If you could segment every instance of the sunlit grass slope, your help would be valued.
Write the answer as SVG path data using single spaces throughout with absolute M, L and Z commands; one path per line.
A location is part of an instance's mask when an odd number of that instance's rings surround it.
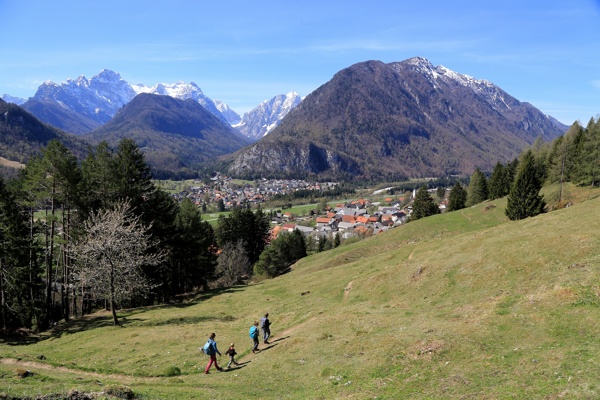
M 219 399 L 333 399 L 409 399 L 600 398 L 600 350 L 600 191 L 572 189 L 575 206 L 513 223 L 504 217 L 505 199 L 488 202 L 464 210 L 426 218 L 369 239 L 302 259 L 288 275 L 249 286 L 214 292 L 186 304 L 132 310 L 120 314 L 125 326 L 112 328 L 109 316 L 101 314 L 65 325 L 35 342 L 5 341 L 1 342 L 0 391 L 11 395 L 67 392 L 73 389 L 96 392 L 111 386 L 125 385 L 142 399 Z M 242 365 L 225 373 L 202 374 L 207 358 L 197 350 L 214 331 L 223 354 L 230 342 L 235 342 Z M 252 354 L 248 327 L 267 310 L 273 322 L 273 342 L 259 354 Z M 15 377 L 15 369 L 25 366 L 35 374 L 25 379 Z M 168 377 L 169 367 L 179 367 L 181 375 Z

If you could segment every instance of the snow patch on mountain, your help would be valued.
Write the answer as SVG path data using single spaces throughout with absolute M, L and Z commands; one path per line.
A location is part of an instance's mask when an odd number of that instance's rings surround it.
M 302 99 L 297 92 L 288 92 L 290 93 L 278 95 L 269 100 L 266 100 L 250 111 L 244 114 L 241 123 L 234 125 L 242 134 L 254 140 L 257 140 L 266 135 L 279 124 L 282 119 L 295 107 L 299 104 Z
M 239 114 L 238 114 L 225 103 L 219 100 L 214 100 L 216 107 L 230 125 L 234 126 L 241 122 L 241 118 Z
M 6 102 L 8 103 L 12 103 L 18 105 L 20 105 L 26 102 L 26 99 L 21 98 L 9 95 L 10 94 L 3 94 L 0 98 Z
M 215 102 L 204 94 L 200 88 L 193 82 L 187 83 L 179 80 L 178 82 L 170 84 L 164 83 L 160 83 L 153 86 L 147 86 L 140 84 L 131 85 L 132 88 L 137 94 L 142 93 L 147 93 L 160 95 L 164 95 L 183 100 L 191 99 L 197 102 L 223 122 L 229 124 L 227 120 L 220 111 L 219 111 Z
M 257 140 L 272 130 L 287 113 L 299 103 L 301 99 L 297 93 L 291 92 L 285 95 L 276 96 L 272 99 L 265 101 L 242 118 L 223 101 L 214 101 L 204 94 L 198 85 L 193 82 L 160 83 L 150 86 L 142 84 L 130 84 L 121 78 L 120 73 L 105 69 L 89 80 L 82 75 L 74 79 L 70 78 L 60 84 L 49 81 L 44 82 L 38 89 L 33 99 L 40 101 L 52 101 L 64 108 L 72 111 L 94 121 L 99 125 L 106 123 L 125 105 L 131 101 L 137 94 L 146 93 L 164 95 L 183 100 L 191 99 L 201 105 L 224 123 L 237 127 L 244 135 Z
M 428 60 L 422 57 L 414 57 L 402 63 L 392 63 L 393 67 L 399 72 L 404 68 L 403 64 L 422 74 L 436 90 L 442 85 L 453 85 L 458 84 L 471 90 L 479 96 L 483 97 L 487 102 L 495 108 L 498 107 L 508 109 L 512 109 L 510 103 L 519 102 L 497 86 L 487 80 L 481 79 L 477 79 L 469 75 L 456 72 L 448 68 L 441 65 L 435 66 Z

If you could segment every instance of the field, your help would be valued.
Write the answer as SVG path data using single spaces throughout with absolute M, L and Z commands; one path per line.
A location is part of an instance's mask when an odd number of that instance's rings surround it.
M 31 396 L 54 393 L 120 391 L 126 386 L 140 399 L 441 399 L 599 399 L 600 351 L 598 316 L 600 301 L 600 190 L 571 188 L 573 206 L 536 217 L 512 222 L 503 215 L 507 199 L 489 201 L 467 209 L 430 217 L 364 240 L 301 259 L 287 275 L 253 284 L 205 293 L 185 303 L 121 311 L 122 327 L 112 327 L 109 314 L 100 313 L 67 323 L 37 337 L 0 339 L 0 395 Z M 230 342 L 236 343 L 240 365 L 222 373 L 203 374 L 207 358 L 198 349 L 214 331 L 222 354 Z M 248 327 L 264 313 L 270 312 L 273 336 L 271 345 L 261 345 L 262 351 L 252 355 Z M 21 379 L 17 374 L 18 369 L 31 371 L 33 375 Z M 218 360 L 224 366 L 225 355 Z

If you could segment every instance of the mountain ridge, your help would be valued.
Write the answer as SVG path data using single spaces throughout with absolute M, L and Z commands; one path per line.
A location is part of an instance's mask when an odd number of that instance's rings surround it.
M 120 110 L 107 124 L 83 136 L 87 140 L 95 144 L 106 140 L 111 146 L 124 138 L 131 138 L 142 149 L 155 177 L 196 177 L 201 163 L 211 160 L 219 156 L 239 149 L 249 143 L 248 139 L 212 114 L 192 98 L 182 100 L 167 96 L 148 93 L 140 93 Z
M 529 104 L 520 102 L 492 83 L 453 72 L 444 67 L 433 67 L 429 61 L 421 57 L 415 57 L 404 61 L 385 64 L 376 60 L 357 63 L 336 73 L 331 80 L 315 90 L 290 112 L 272 132 L 255 144 L 225 159 L 229 164 L 229 173 L 249 177 L 265 176 L 274 177 L 312 174 L 325 179 L 399 179 L 457 174 L 470 174 L 476 166 L 489 171 L 497 161 L 505 162 L 515 157 L 539 136 L 549 141 L 563 133 L 567 128 L 554 119 L 549 118 Z
M 257 115 L 262 104 L 277 101 L 282 95 L 278 95 L 270 100 L 266 100 L 250 112 L 246 121 L 225 103 L 219 100 L 214 100 L 205 95 L 197 84 L 193 82 L 160 83 L 150 86 L 142 84 L 128 84 L 118 73 L 108 69 L 104 69 L 89 80 L 82 75 L 75 79 L 70 78 L 60 84 L 48 81 L 40 85 L 34 96 L 26 100 L 13 97 L 7 94 L 3 95 L 6 100 L 21 105 L 41 120 L 65 131 L 78 134 L 88 133 L 108 122 L 116 112 L 140 93 L 148 93 L 165 95 L 184 100 L 190 98 L 195 100 L 223 122 L 232 125 L 243 124 L 242 133 L 250 132 L 247 136 L 254 140 L 262 136 L 285 115 L 281 110 L 289 110 L 292 106 L 281 106 L 276 110 L 269 108 L 262 110 L 269 115 Z M 257 122 L 262 125 L 254 127 Z

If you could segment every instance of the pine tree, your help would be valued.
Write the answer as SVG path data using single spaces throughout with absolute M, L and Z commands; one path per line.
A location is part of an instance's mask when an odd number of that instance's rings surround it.
M 489 198 L 492 200 L 500 198 L 506 196 L 510 190 L 511 183 L 508 178 L 509 178 L 509 174 L 506 167 L 501 163 L 497 162 L 492 173 L 490 177 L 488 186 L 489 190 Z
M 467 200 L 466 205 L 471 206 L 482 202 L 488 199 L 488 190 L 487 181 L 485 175 L 477 167 L 471 178 L 467 192 Z
M 90 212 L 109 207 L 115 202 L 117 194 L 117 175 L 115 172 L 115 166 L 114 155 L 107 142 L 103 141 L 94 149 L 89 148 L 87 157 L 83 161 L 81 165 L 82 175 L 81 188 L 83 219 L 87 218 Z
M 172 295 L 191 291 L 195 287 L 206 286 L 208 278 L 214 274 L 216 262 L 216 242 L 212 226 L 207 222 L 202 220 L 200 212 L 194 203 L 186 197 L 181 203 L 175 219 L 176 238 L 172 252 L 171 265 Z
M 540 174 L 531 150 L 528 150 L 525 154 L 520 164 L 515 180 L 508 196 L 507 206 L 505 212 L 509 219 L 514 220 L 518 220 L 538 215 L 544 211 L 545 203 L 542 196 L 539 194 L 542 184 L 540 178 Z
M 422 186 L 417 192 L 414 199 L 412 212 L 410 218 L 411 221 L 417 220 L 422 218 L 440 213 L 438 206 L 434 202 L 433 198 L 429 194 L 426 186 Z
M 585 130 L 582 140 L 579 157 L 577 161 L 579 174 L 576 183 L 582 185 L 586 185 L 597 186 L 600 174 L 600 120 L 596 123 L 592 117 Z
M 251 210 L 246 209 L 242 210 L 234 210 L 227 216 L 222 216 L 219 218 L 215 232 L 219 246 L 223 247 L 226 243 L 231 242 L 235 243 L 241 239 L 245 244 L 247 255 L 252 265 L 256 262 L 267 244 L 270 235 L 269 231 L 270 225 L 268 217 L 260 209 L 256 213 Z
M 26 215 L 18 204 L 15 196 L 8 188 L 0 176 L 0 320 L 2 330 L 13 329 L 23 327 L 32 327 L 32 321 L 36 318 L 35 299 L 31 295 L 35 290 L 30 274 L 37 275 L 36 271 L 31 271 L 29 267 L 29 255 L 30 245 L 28 224 Z
M 448 211 L 454 211 L 465 208 L 466 204 L 467 193 L 460 183 L 456 181 L 456 183 L 451 190 L 449 197 L 448 207 Z

